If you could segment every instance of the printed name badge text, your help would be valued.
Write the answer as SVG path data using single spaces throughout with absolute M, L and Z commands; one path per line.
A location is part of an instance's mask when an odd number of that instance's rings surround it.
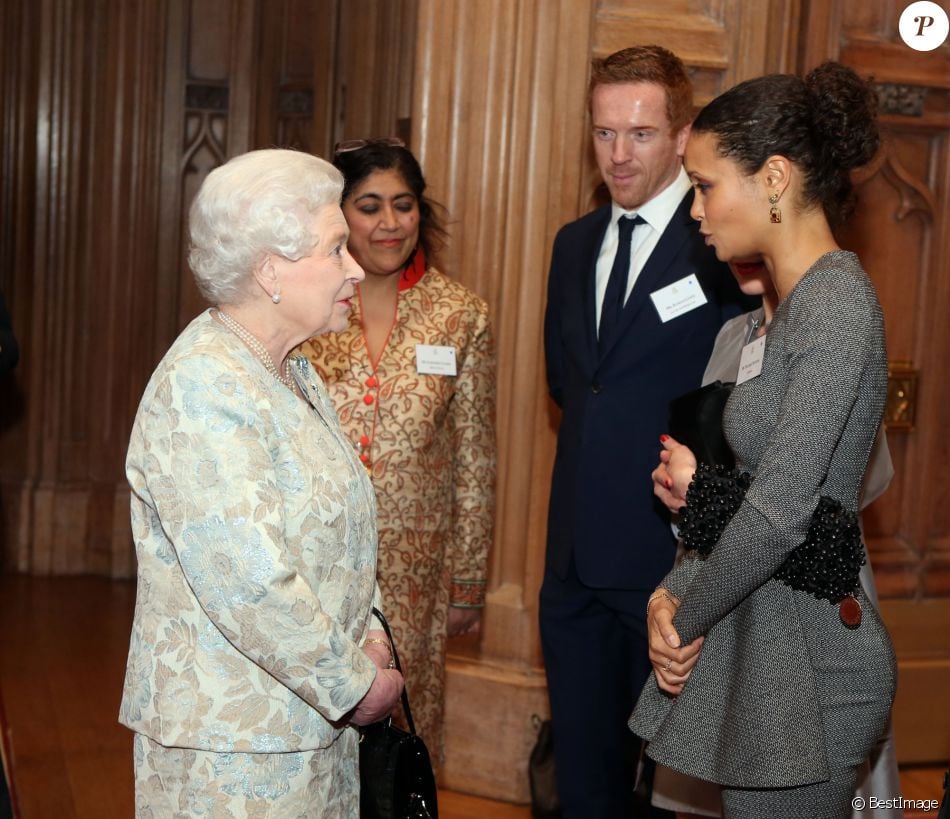
M 707 299 L 695 275 L 691 274 L 673 283 L 651 293 L 651 298 L 663 323 L 695 309 L 707 303 Z
M 736 380 L 737 385 L 756 377 L 761 373 L 763 363 L 766 338 L 764 335 L 743 346 L 741 354 L 739 368 Z
M 455 347 L 417 344 L 416 349 L 416 366 L 418 374 L 429 374 L 453 376 L 457 376 L 456 355 Z

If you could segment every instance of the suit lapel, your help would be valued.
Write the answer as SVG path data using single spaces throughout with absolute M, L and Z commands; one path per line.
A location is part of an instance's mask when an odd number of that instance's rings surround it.
M 692 202 L 692 191 L 689 191 L 681 202 L 640 273 L 623 310 L 619 324 L 613 338 L 604 352 L 604 358 L 625 333 L 649 300 L 649 295 L 663 283 L 669 268 L 696 228 L 689 213 Z M 684 270 L 683 276 L 689 272 Z

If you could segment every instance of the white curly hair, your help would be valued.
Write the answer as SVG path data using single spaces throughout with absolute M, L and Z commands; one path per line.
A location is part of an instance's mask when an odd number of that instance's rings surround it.
M 281 149 L 255 150 L 235 157 L 208 174 L 196 195 L 189 214 L 190 247 L 188 261 L 201 294 L 213 305 L 235 304 L 248 295 L 251 275 L 267 254 L 272 253 L 293 261 L 309 256 L 319 239 L 312 234 L 312 216 L 320 207 L 340 203 L 344 177 L 332 164 L 307 153 Z

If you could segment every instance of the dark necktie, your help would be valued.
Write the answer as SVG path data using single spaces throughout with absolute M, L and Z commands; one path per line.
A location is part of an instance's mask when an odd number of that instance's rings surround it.
M 611 338 L 619 323 L 625 302 L 629 270 L 631 259 L 631 241 L 634 229 L 639 224 L 644 224 L 645 220 L 640 216 L 634 217 L 621 216 L 618 221 L 619 235 L 617 250 L 609 276 L 601 311 L 598 339 L 599 349 L 603 352 L 606 344 Z

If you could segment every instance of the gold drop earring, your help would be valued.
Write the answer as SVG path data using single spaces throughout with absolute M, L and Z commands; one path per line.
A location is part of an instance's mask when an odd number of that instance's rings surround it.
M 782 222 L 782 214 L 781 209 L 776 206 L 780 198 L 780 193 L 774 193 L 768 196 L 768 200 L 771 206 L 769 213 L 770 215 L 770 221 L 777 224 Z

